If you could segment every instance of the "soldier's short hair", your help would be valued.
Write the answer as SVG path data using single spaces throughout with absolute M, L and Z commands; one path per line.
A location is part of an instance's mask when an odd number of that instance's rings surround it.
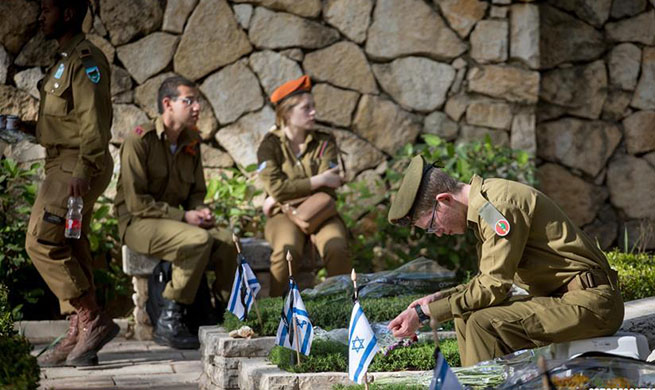
M 422 180 L 415 201 L 412 212 L 412 224 L 424 214 L 431 211 L 437 194 L 449 192 L 450 193 L 454 193 L 458 187 L 459 182 L 441 169 L 433 166 L 425 175 Z
M 75 28 L 81 28 L 84 20 L 89 9 L 90 5 L 88 0 L 53 0 L 54 5 L 61 10 L 69 9 L 73 9 L 75 15 L 72 23 Z
M 185 86 L 191 88 L 196 88 L 196 84 L 193 82 L 181 76 L 173 76 L 164 80 L 160 86 L 158 93 L 157 103 L 159 112 L 161 115 L 164 111 L 163 102 L 162 104 L 163 99 L 167 97 L 173 99 L 179 96 L 178 86 Z

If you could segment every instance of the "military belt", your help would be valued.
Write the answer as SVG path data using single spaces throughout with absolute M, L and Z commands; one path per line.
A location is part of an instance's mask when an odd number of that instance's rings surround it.
M 554 292 L 553 295 L 562 295 L 571 291 L 583 290 L 609 284 L 613 289 L 617 289 L 617 274 L 615 270 L 610 270 L 610 275 L 599 269 L 593 269 L 578 274 L 569 282 Z
M 53 146 L 49 146 L 45 147 L 46 151 L 46 157 L 50 159 L 53 158 L 58 157 L 58 156 L 66 151 L 79 151 L 79 148 L 61 147 L 63 146 L 57 145 L 51 145 Z

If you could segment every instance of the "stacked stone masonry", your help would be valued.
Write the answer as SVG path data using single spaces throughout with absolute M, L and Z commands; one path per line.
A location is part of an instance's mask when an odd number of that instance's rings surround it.
M 112 66 L 113 123 L 111 140 L 114 154 L 126 135 L 139 123 L 157 116 L 155 94 L 162 79 L 177 73 L 198 83 L 205 105 L 199 121 L 207 177 L 216 177 L 224 168 L 254 165 L 257 145 L 274 122 L 274 112 L 267 96 L 285 80 L 308 74 L 313 78 L 319 125 L 334 131 L 342 149 L 348 152 L 345 161 L 349 179 L 371 182 L 384 171 L 386 160 L 405 144 L 419 141 L 422 134 L 436 134 L 448 140 L 461 142 L 490 136 L 494 142 L 529 151 L 537 159 L 541 188 L 561 204 L 575 222 L 607 248 L 623 242 L 623 231 L 628 231 L 629 245 L 655 249 L 655 199 L 650 193 L 655 184 L 655 6 L 653 0 L 321 0 L 140 0 L 136 1 L 94 0 L 93 15 L 84 23 L 89 38 L 104 52 Z M 57 47 L 38 32 L 38 0 L 8 0 L 0 2 L 0 14 L 13 16 L 0 26 L 0 113 L 19 115 L 25 121 L 36 121 L 38 102 L 36 86 Z M 33 144 L 9 145 L 0 142 L 0 154 L 27 163 L 43 159 L 43 151 Z M 370 186 L 377 195 L 387 190 Z

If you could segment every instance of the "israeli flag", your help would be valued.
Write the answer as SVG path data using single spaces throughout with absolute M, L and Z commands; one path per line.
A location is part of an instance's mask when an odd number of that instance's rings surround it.
M 299 344 L 299 352 L 305 355 L 309 355 L 314 335 L 314 331 L 300 294 L 298 287 L 294 279 L 290 277 L 289 284 L 289 292 L 286 298 L 281 315 L 281 320 L 277 331 L 276 340 L 276 344 L 293 350 L 297 349 L 296 345 Z M 297 328 L 298 335 L 294 334 Z M 295 320 L 296 327 L 293 326 Z
M 239 264 L 237 268 L 229 300 L 228 311 L 232 313 L 242 321 L 244 321 L 253 304 L 257 294 L 260 290 L 261 286 L 252 270 L 243 255 L 240 252 L 237 256 Z
M 375 335 L 358 301 L 356 299 L 351 316 L 349 328 L 349 378 L 358 384 L 362 384 L 369 365 L 375 355 L 379 349 Z
M 434 370 L 433 377 L 428 390 L 453 390 L 464 389 L 447 363 L 440 351 L 439 347 L 437 345 L 434 355 L 436 363 Z

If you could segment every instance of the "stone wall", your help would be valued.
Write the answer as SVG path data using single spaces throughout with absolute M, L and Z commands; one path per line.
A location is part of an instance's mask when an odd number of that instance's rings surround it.
M 653 2 L 620 0 L 603 15 L 595 1 L 559 0 L 546 3 L 512 0 L 273 0 L 95 0 L 94 15 L 86 23 L 89 39 L 102 49 L 111 62 L 114 111 L 111 142 L 116 148 L 136 124 L 156 116 L 156 90 L 163 79 L 175 73 L 197 81 L 205 102 L 199 125 L 204 140 L 203 157 L 207 177 L 214 177 L 222 168 L 255 164 L 257 145 L 274 121 L 274 112 L 267 98 L 280 83 L 307 73 L 313 78 L 319 125 L 332 129 L 346 154 L 347 175 L 373 183 L 383 171 L 386 159 L 406 143 L 415 141 L 425 132 L 453 141 L 475 140 L 489 134 L 494 142 L 527 150 L 545 162 L 540 169 L 544 190 L 555 197 L 582 227 L 599 236 L 602 244 L 615 241 L 621 220 L 636 227 L 642 219 L 653 217 L 652 199 L 640 194 L 653 186 L 654 150 L 652 110 L 655 72 L 653 48 Z M 15 15 L 0 27 L 0 112 L 19 114 L 25 120 L 36 120 L 37 98 L 35 87 L 56 48 L 37 32 L 38 1 L 32 0 L 7 0 L 0 2 L 0 15 Z M 40 157 L 30 145 L 0 145 L 0 153 L 25 159 Z M 627 104 L 635 109 L 625 116 Z
M 578 225 L 597 239 L 603 248 L 624 243 L 624 232 L 628 233 L 630 247 L 635 245 L 655 249 L 655 199 L 652 195 L 655 183 L 655 2 L 642 0 L 553 0 L 539 4 L 540 24 L 540 59 L 541 81 L 537 114 L 537 154 L 543 163 L 538 170 L 542 189 L 558 201 Z

